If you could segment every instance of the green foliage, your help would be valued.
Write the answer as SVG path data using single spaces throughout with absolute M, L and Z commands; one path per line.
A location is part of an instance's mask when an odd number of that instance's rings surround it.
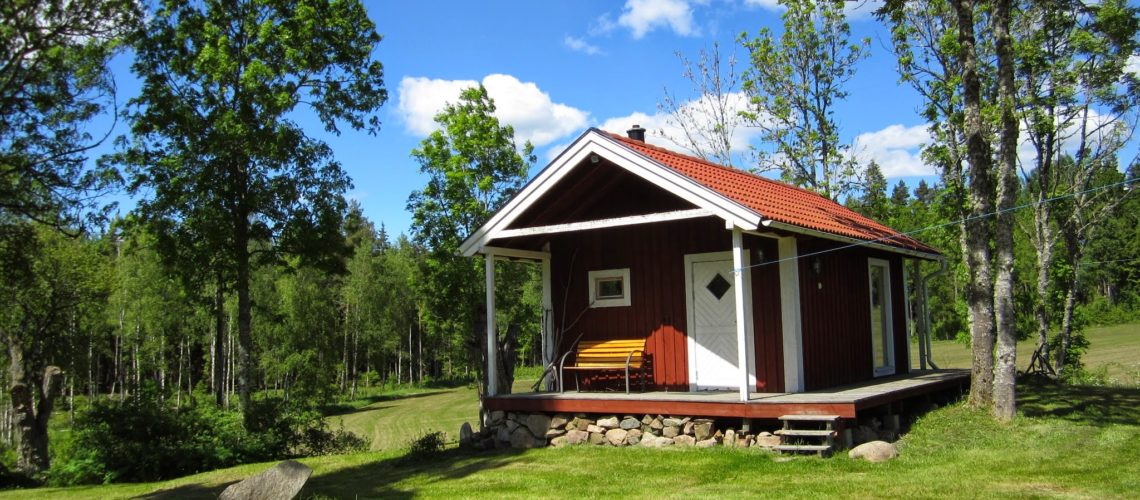
M 331 430 L 319 414 L 289 406 L 277 400 L 257 401 L 245 416 L 246 426 L 241 413 L 220 409 L 207 403 L 174 409 L 151 394 L 128 398 L 125 402 L 99 401 L 77 416 L 72 440 L 61 452 L 61 459 L 48 475 L 52 484 L 82 484 L 106 482 L 132 482 L 160 480 L 250 462 L 358 451 L 365 446 L 363 439 L 342 430 Z
M 414 438 L 408 443 L 405 455 L 401 462 L 408 463 L 426 462 L 436 458 L 444 451 L 446 440 L 446 434 L 441 431 L 430 431 Z
M 1079 309 L 1081 315 L 1087 319 L 1089 325 L 1118 325 L 1122 324 L 1140 322 L 1140 296 L 1129 294 L 1113 303 L 1103 296 L 1095 296 L 1086 304 Z
M 238 385 L 243 404 L 250 404 L 254 347 L 251 329 L 250 272 L 260 264 L 277 262 L 283 254 L 299 256 L 300 264 L 338 269 L 345 249 L 340 229 L 346 203 L 342 194 L 352 185 L 327 144 L 311 137 L 290 116 L 301 109 L 315 115 L 329 133 L 337 133 L 341 124 L 375 133 L 381 124 L 374 113 L 386 100 L 382 65 L 371 56 L 380 38 L 361 3 L 352 0 L 283 2 L 256 0 L 186 2 L 169 0 L 161 2 L 133 42 L 135 61 L 132 68 L 143 82 L 141 94 L 130 101 L 131 142 L 125 143 L 117 160 L 130 168 L 132 192 L 146 192 L 136 211 L 156 232 L 169 262 L 192 261 L 191 271 L 213 277 L 220 286 L 232 284 L 238 296 Z
M 757 150 L 761 170 L 779 170 L 786 181 L 812 189 L 835 200 L 849 190 L 854 167 L 844 158 L 847 147 L 839 143 L 839 126 L 834 114 L 836 104 L 848 96 L 843 86 L 854 76 L 856 63 L 869 55 L 866 46 L 870 40 L 854 43 L 850 42 L 850 30 L 845 18 L 843 1 L 779 0 L 783 8 L 783 32 L 778 39 L 768 27 L 762 29 L 750 40 L 745 32 L 738 39 L 750 53 L 750 67 L 744 72 L 742 89 L 750 98 L 750 107 L 743 114 L 751 124 L 761 128 L 763 142 L 773 145 L 771 150 Z
M 102 210 L 90 211 L 94 196 L 105 193 L 117 183 L 117 176 L 112 169 L 86 167 L 86 153 L 99 145 L 110 131 L 95 131 L 96 137 L 91 136 L 90 120 L 114 107 L 115 91 L 114 81 L 106 66 L 120 45 L 122 36 L 133 27 L 139 15 L 137 2 L 128 0 L 8 0 L 0 9 L 0 49 L 5 61 L 0 69 L 0 152 L 0 237 L 8 238 L 7 226 L 17 219 L 29 219 L 62 228 L 76 229 L 89 216 L 101 216 Z
M 1074 383 L 1080 380 L 1085 369 L 1082 357 L 1091 345 L 1083 330 L 1083 324 L 1075 317 L 1073 322 L 1078 323 L 1070 334 L 1068 348 L 1065 352 L 1065 367 L 1061 374 L 1067 382 Z M 1050 338 L 1050 351 L 1056 357 L 1062 352 L 1062 336 L 1058 335 Z
M 413 215 L 414 238 L 427 252 L 422 269 L 422 280 L 417 285 L 425 304 L 426 319 L 436 331 L 446 332 L 454 345 L 469 352 L 478 369 L 482 320 L 480 314 L 483 297 L 483 261 L 458 255 L 459 245 L 524 185 L 531 164 L 535 161 L 532 146 L 527 142 L 520 150 L 515 143 L 513 128 L 499 123 L 493 115 L 496 108 L 484 87 L 480 86 L 462 91 L 458 104 L 448 105 L 435 119 L 440 126 L 411 153 L 429 179 L 423 190 L 412 193 L 407 204 Z M 497 272 L 502 309 L 508 312 L 526 273 L 504 265 Z M 539 315 L 536 311 L 530 311 L 531 318 Z

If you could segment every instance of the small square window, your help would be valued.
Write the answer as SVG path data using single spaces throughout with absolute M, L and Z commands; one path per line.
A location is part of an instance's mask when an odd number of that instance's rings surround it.
M 629 268 L 619 269 L 589 271 L 588 276 L 590 298 L 590 307 L 614 307 L 627 306 L 631 305 L 630 289 Z
M 620 278 L 600 278 L 595 281 L 597 288 L 595 295 L 597 299 L 620 299 L 624 297 L 624 279 Z

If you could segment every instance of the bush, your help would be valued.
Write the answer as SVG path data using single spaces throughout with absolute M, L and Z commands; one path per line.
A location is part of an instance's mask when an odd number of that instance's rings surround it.
M 244 463 L 361 450 L 365 444 L 362 439 L 342 429 L 332 431 L 317 412 L 287 406 L 277 400 L 257 401 L 251 408 L 243 425 L 243 414 L 206 404 L 173 409 L 156 398 L 144 396 L 130 398 L 123 402 L 99 401 L 77 416 L 72 439 L 63 444 L 48 477 L 51 484 L 64 485 L 117 482 L 136 482 L 161 480 Z
M 1114 303 L 1109 302 L 1104 296 L 1097 296 L 1088 303 L 1079 307 L 1079 311 L 1086 317 L 1089 324 L 1106 326 L 1130 323 L 1140 321 L 1140 299 L 1134 295 L 1126 295 Z
M 431 458 L 442 452 L 445 446 L 446 436 L 444 432 L 438 431 L 428 432 L 410 441 L 405 454 L 401 461 L 406 463 L 421 462 Z

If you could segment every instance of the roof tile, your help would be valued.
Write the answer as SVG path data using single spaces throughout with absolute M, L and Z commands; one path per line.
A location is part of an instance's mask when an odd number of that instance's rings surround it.
M 618 134 L 603 132 L 626 147 L 711 189 L 775 221 L 813 230 L 866 241 L 873 241 L 895 247 L 937 254 L 936 250 L 922 243 L 816 193 L 784 183 L 634 140 Z

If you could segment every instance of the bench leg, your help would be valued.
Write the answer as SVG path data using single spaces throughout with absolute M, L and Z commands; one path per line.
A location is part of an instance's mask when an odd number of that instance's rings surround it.
M 628 364 L 627 365 L 625 369 L 625 377 L 626 393 L 630 395 L 630 376 Z

